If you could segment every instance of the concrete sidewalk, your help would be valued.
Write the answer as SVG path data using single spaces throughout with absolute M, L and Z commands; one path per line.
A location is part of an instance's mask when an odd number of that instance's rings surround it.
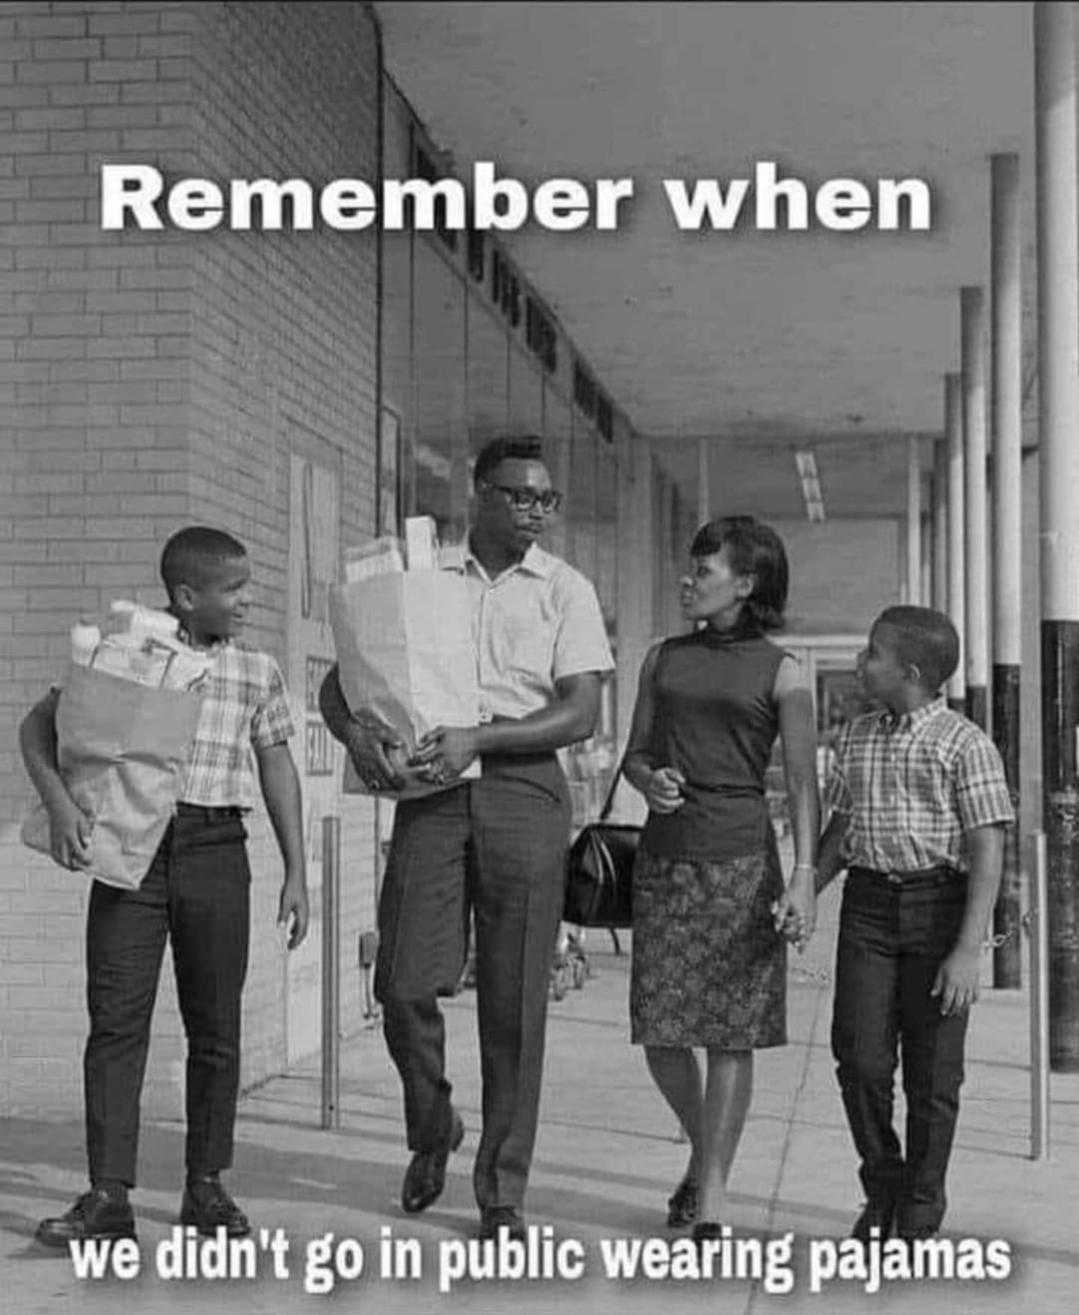
M 874 1294 L 858 1276 L 823 1280 L 820 1293 L 810 1291 L 810 1247 L 824 1259 L 828 1239 L 844 1239 L 861 1200 L 828 1047 L 830 972 L 837 901 L 835 890 L 822 901 L 822 927 L 805 957 L 792 959 L 788 1047 L 758 1055 L 753 1107 L 731 1182 L 733 1238 L 794 1236 L 792 1259 L 775 1258 L 774 1285 L 737 1278 L 607 1278 L 600 1239 L 654 1237 L 675 1240 L 665 1227 L 665 1201 L 681 1174 L 687 1152 L 637 1050 L 628 1044 L 626 956 L 615 956 L 605 934 L 589 933 L 592 977 L 551 1006 L 543 1109 L 527 1207 L 537 1242 L 537 1269 L 554 1246 L 572 1238 L 581 1244 L 585 1272 L 580 1278 L 462 1279 L 440 1293 L 439 1268 L 462 1260 L 476 1220 L 469 1175 L 481 1121 L 473 992 L 447 1002 L 449 1067 L 467 1133 L 440 1201 L 420 1217 L 403 1216 L 397 1199 L 405 1161 L 399 1089 L 376 1023 L 343 1043 L 342 1118 L 338 1132 L 319 1131 L 320 1080 L 317 1062 L 266 1084 L 242 1100 L 232 1187 L 258 1229 L 284 1230 L 288 1277 L 276 1277 L 269 1249 L 258 1251 L 255 1278 L 164 1280 L 156 1269 L 157 1246 L 171 1236 L 177 1205 L 184 1130 L 176 1124 L 148 1124 L 143 1132 L 142 1185 L 135 1195 L 143 1260 L 136 1278 L 78 1279 L 69 1260 L 43 1251 L 31 1239 L 38 1217 L 64 1209 L 84 1184 L 81 1114 L 64 1124 L 7 1119 L 0 1140 L 0 1260 L 6 1308 L 21 1314 L 71 1309 L 104 1311 L 134 1298 L 142 1310 L 285 1311 L 310 1309 L 326 1298 L 369 1311 L 552 1311 L 572 1302 L 588 1312 L 669 1309 L 734 1311 L 1004 1311 L 1022 1304 L 1032 1313 L 1073 1311 L 1079 1286 L 1079 1153 L 1079 1077 L 1053 1077 L 1052 1161 L 1035 1165 L 1029 1155 L 1026 993 L 986 993 L 972 1023 L 960 1127 L 951 1169 L 948 1238 L 1006 1239 L 1012 1245 L 1010 1278 L 889 1280 Z M 328 1234 L 363 1244 L 365 1272 L 327 1294 L 305 1291 L 307 1244 Z M 380 1239 L 416 1239 L 423 1269 L 419 1278 L 383 1278 L 380 1269 Z M 347 1244 L 340 1256 L 346 1268 L 356 1249 Z M 793 1278 L 792 1291 L 782 1293 L 784 1271 Z

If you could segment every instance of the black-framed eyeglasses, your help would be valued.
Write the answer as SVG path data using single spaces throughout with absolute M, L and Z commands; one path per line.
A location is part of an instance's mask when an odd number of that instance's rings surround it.
M 514 509 L 520 512 L 531 512 L 537 507 L 545 514 L 554 514 L 560 510 L 563 500 L 562 494 L 553 490 L 538 490 L 523 486 L 507 486 L 483 481 L 488 487 L 499 490 L 505 495 Z

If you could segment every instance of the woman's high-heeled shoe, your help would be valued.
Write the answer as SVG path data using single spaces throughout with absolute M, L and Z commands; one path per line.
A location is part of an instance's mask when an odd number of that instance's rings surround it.
M 683 1227 L 694 1222 L 697 1218 L 699 1205 L 699 1187 L 697 1181 L 687 1175 L 682 1181 L 668 1201 L 667 1226 L 671 1228 Z

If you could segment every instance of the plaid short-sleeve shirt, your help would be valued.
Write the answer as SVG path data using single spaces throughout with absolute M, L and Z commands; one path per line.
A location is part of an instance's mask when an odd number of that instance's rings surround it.
M 995 746 L 979 727 L 938 699 L 898 718 L 886 711 L 864 714 L 841 728 L 836 745 L 836 757 L 825 792 L 824 804 L 849 820 L 844 856 L 849 863 L 899 874 L 945 863 L 966 871 L 965 835 L 976 827 L 1014 822 L 1014 811 L 1000 756 Z
M 255 800 L 256 783 L 251 750 L 286 742 L 295 733 L 285 685 L 278 663 L 269 655 L 232 641 L 220 644 L 215 651 L 215 662 L 207 678 L 194 744 L 179 798 L 184 802 L 202 805 L 251 807 Z

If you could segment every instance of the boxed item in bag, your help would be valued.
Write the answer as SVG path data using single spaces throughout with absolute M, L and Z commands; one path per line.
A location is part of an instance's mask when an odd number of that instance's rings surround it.
M 404 567 L 404 560 L 398 540 L 392 536 L 382 536 L 368 545 L 346 550 L 344 570 L 346 582 L 353 583 L 376 576 L 402 571 Z
M 179 638 L 179 620 L 168 612 L 141 606 L 122 598 L 112 603 L 102 628 L 82 617 L 71 629 L 71 658 L 76 665 L 97 669 L 151 688 L 189 689 L 207 674 L 214 660 L 211 652 L 193 649 Z

